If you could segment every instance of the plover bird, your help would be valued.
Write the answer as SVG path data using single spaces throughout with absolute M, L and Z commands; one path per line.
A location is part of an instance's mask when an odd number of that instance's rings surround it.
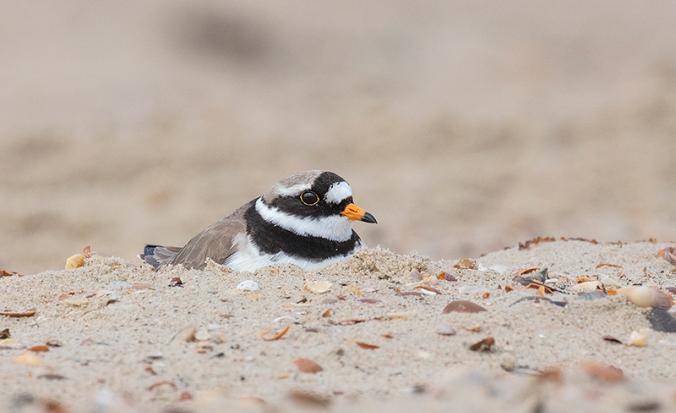
M 354 203 L 350 186 L 343 178 L 332 172 L 313 170 L 296 174 L 275 184 L 269 192 L 249 202 L 195 236 L 182 247 L 146 245 L 140 257 L 155 268 L 180 264 L 188 268 L 204 269 L 207 258 L 224 265 L 235 271 L 252 271 L 265 266 L 288 263 L 297 265 L 304 269 L 316 269 L 347 258 L 362 247 L 362 240 L 352 228 L 352 221 L 376 223 L 375 217 Z

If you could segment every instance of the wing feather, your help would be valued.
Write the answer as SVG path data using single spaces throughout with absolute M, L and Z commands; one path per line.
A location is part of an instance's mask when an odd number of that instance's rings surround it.
M 170 262 L 171 266 L 180 264 L 188 268 L 203 269 L 208 258 L 218 263 L 222 263 L 236 251 L 235 238 L 237 235 L 246 232 L 246 223 L 244 219 L 244 213 L 251 203 L 249 203 L 241 208 L 231 215 L 213 224 L 198 234 L 190 240 Z

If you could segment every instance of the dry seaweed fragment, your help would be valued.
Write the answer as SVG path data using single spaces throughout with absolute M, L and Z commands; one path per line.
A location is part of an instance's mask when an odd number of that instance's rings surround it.
M 36 345 L 29 348 L 27 349 L 30 351 L 38 353 L 39 352 L 47 352 L 49 351 L 49 347 L 46 345 Z
M 8 271 L 3 269 L 0 269 L 0 277 L 7 277 L 15 275 L 17 275 L 17 273 L 12 271 Z
M 30 310 L 22 311 L 9 311 L 11 310 L 0 311 L 0 315 L 4 316 L 17 318 L 30 317 L 34 316 L 36 313 L 36 309 L 28 309 Z
M 483 307 L 470 301 L 464 300 L 451 301 L 443 310 L 443 313 L 446 314 L 452 312 L 457 312 L 474 313 L 483 311 L 487 310 Z
M 167 380 L 163 380 L 154 383 L 147 387 L 147 391 L 152 391 L 157 389 L 163 386 L 167 386 L 171 388 L 172 390 L 176 390 L 177 388 L 176 384 L 172 381 Z
M 543 242 L 553 242 L 557 240 L 553 237 L 543 237 L 539 236 L 532 239 L 526 241 L 522 243 L 520 241 L 518 244 L 518 249 L 521 250 L 528 249 L 532 246 L 534 246 L 539 244 Z
M 394 288 L 394 291 L 397 296 L 415 296 L 420 297 L 424 295 L 420 292 L 416 291 L 404 292 L 402 291 L 398 288 Z
M 0 331 L 0 339 L 6 339 L 11 337 L 10 331 L 9 328 L 6 328 Z
M 620 340 L 612 336 L 606 335 L 602 337 L 603 340 L 614 344 L 622 344 L 624 343 Z
M 595 268 L 597 268 L 597 269 L 605 267 L 618 268 L 620 269 L 623 268 L 621 265 L 609 263 L 598 263 Z
M 527 296 L 519 299 L 514 302 L 515 303 L 510 304 L 510 307 L 519 303 L 526 301 L 534 301 L 537 303 L 541 302 L 539 301 L 544 301 L 557 306 L 561 307 L 565 307 L 568 303 L 565 301 L 559 301 L 550 299 L 550 298 L 538 296 Z
M 301 372 L 305 373 L 314 374 L 319 372 L 323 370 L 323 369 L 319 364 L 314 361 L 310 359 L 304 358 L 299 358 L 293 362 Z
M 495 344 L 495 340 L 491 335 L 469 346 L 469 350 L 476 352 L 491 352 Z
M 552 287 L 542 284 L 535 282 L 531 282 L 525 286 L 527 287 L 525 288 L 532 289 L 536 289 L 540 295 L 540 296 L 544 296 L 546 294 L 550 294 L 554 293 Z
M 62 380 L 66 379 L 66 377 L 62 375 L 55 373 L 47 373 L 39 375 L 36 377 L 40 379 L 53 380 Z
M 353 325 L 361 323 L 368 321 L 367 319 L 361 318 L 351 318 L 353 319 L 348 319 L 337 321 L 331 321 L 331 324 L 338 325 L 346 326 L 349 325 Z
M 560 237 L 561 242 L 562 241 L 578 241 L 587 242 L 595 245 L 599 242 L 595 239 L 590 239 L 582 237 Z
M 522 276 L 538 270 L 540 268 L 536 266 L 531 266 L 533 267 L 528 267 L 518 271 L 517 274 L 520 276 Z
M 290 328 L 290 326 L 288 325 L 276 331 L 271 333 L 269 330 L 265 330 L 260 333 L 260 337 L 265 341 L 275 341 L 280 339 L 285 336 L 288 332 Z

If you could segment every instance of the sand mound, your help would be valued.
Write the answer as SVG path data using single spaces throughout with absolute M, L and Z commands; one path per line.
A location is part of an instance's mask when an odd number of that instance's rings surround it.
M 0 394 L 0 406 L 18 411 L 153 411 L 269 410 L 296 411 L 299 405 L 343 411 L 384 409 L 403 412 L 424 407 L 429 411 L 510 409 L 514 411 L 570 411 L 573 403 L 579 411 L 676 411 L 676 334 L 657 331 L 649 319 L 652 309 L 635 306 L 624 295 L 612 295 L 576 282 L 583 275 L 609 292 L 638 283 L 666 289 L 676 286 L 673 265 L 657 255 L 659 250 L 674 245 L 657 243 L 599 244 L 583 241 L 551 241 L 503 250 L 470 261 L 432 261 L 424 257 L 399 255 L 383 249 L 364 250 L 350 260 L 313 273 L 291 266 L 269 268 L 253 273 L 234 273 L 212 262 L 204 272 L 179 268 L 156 272 L 143 264 L 94 255 L 79 269 L 0 277 L 2 293 L 0 330 L 8 329 L 0 343 L 0 359 L 4 379 Z M 449 303 L 465 299 L 481 306 L 485 312 L 444 312 Z M 517 276 L 533 281 L 529 289 Z M 547 280 L 540 289 L 538 277 Z

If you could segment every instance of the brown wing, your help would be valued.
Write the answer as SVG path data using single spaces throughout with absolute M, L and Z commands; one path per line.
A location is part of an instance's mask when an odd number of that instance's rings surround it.
M 233 245 L 234 237 L 238 234 L 246 231 L 246 224 L 244 218 L 244 213 L 250 205 L 249 203 L 231 215 L 212 225 L 191 239 L 170 262 L 171 266 L 181 264 L 187 268 L 203 269 L 205 267 L 207 258 L 219 263 L 223 263 L 229 256 L 235 252 L 235 246 Z

